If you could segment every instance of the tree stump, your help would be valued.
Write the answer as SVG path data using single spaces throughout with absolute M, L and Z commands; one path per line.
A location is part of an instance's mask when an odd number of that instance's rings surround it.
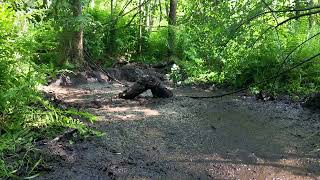
M 126 89 L 126 90 L 119 94 L 119 98 L 128 99 L 133 99 L 136 97 L 149 89 L 150 89 L 154 97 L 161 98 L 168 98 L 173 96 L 173 93 L 163 85 L 159 79 L 154 76 L 146 75 L 144 76 L 143 76 L 136 82 L 130 87 Z

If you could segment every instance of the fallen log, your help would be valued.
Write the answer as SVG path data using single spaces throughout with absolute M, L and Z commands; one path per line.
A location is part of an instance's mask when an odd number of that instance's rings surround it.
M 162 98 L 168 98 L 173 96 L 173 94 L 170 90 L 165 87 L 157 77 L 149 75 L 144 75 L 146 76 L 143 76 L 130 87 L 128 88 L 124 91 L 118 94 L 119 98 L 126 99 L 133 99 L 136 97 L 149 89 L 150 89 L 153 95 L 153 97 Z

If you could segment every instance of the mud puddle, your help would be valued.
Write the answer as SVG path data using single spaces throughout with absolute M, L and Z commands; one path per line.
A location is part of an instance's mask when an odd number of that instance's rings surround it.
M 145 93 L 141 98 L 134 100 L 122 100 L 112 97 L 125 88 L 115 84 L 87 84 L 72 88 L 46 87 L 45 91 L 50 91 L 59 96 L 66 102 L 84 104 L 82 108 L 96 115 L 100 121 L 90 125 L 107 134 L 102 137 L 94 137 L 73 144 L 62 142 L 47 147 L 49 172 L 45 172 L 39 179 L 158 179 L 320 179 L 320 114 L 299 107 L 278 102 L 260 102 L 253 99 L 234 96 L 214 99 L 193 99 L 182 96 L 186 94 L 191 95 L 207 94 L 208 92 L 194 88 L 187 88 L 173 89 L 176 96 L 169 99 L 153 99 L 150 93 Z M 100 102 L 99 107 L 86 106 L 86 104 L 96 103 Z

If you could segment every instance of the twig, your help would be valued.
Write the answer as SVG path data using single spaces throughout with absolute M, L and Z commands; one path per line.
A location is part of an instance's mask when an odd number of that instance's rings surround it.
M 300 18 L 306 16 L 308 16 L 314 14 L 320 13 L 320 10 L 316 11 L 303 14 L 297 15 L 298 16 L 293 16 L 279 23 L 275 26 L 271 26 L 264 30 L 262 34 L 258 37 L 250 47 L 250 48 L 254 46 L 268 31 L 274 28 L 275 28 L 275 29 L 284 24 L 294 19 Z
M 316 37 L 320 35 L 320 32 L 317 33 L 306 40 L 305 41 L 301 43 L 292 50 L 290 52 L 285 58 L 282 62 L 282 65 L 281 63 L 280 68 L 282 68 L 292 54 L 299 48 L 303 45 L 311 40 Z M 277 73 L 281 72 L 280 71 L 280 69 L 279 69 Z
M 127 7 L 131 4 L 133 0 L 129 0 L 123 7 L 119 13 L 118 17 L 119 16 L 121 16 L 124 12 Z
M 316 11 L 310 12 L 302 14 L 301 14 L 294 16 L 291 17 L 285 20 L 278 24 L 276 24 L 278 25 L 274 27 L 276 28 L 290 21 L 290 20 L 297 19 L 302 17 L 311 15 L 315 14 L 320 13 L 320 10 L 318 10 Z
M 269 8 L 269 11 L 263 12 L 255 15 L 251 17 L 245 21 L 239 24 L 239 26 L 235 29 L 236 31 L 242 26 L 245 24 L 250 22 L 257 18 L 267 14 L 274 13 L 283 13 L 290 12 L 303 11 L 307 11 L 320 8 L 320 6 L 313 6 L 315 7 L 311 7 L 302 9 L 294 9 L 278 10 L 270 10 Z
M 320 35 L 320 32 L 317 33 L 306 40 L 300 44 L 289 53 L 284 60 L 286 61 L 291 55 L 293 52 L 294 52 L 300 47 L 314 38 Z
M 49 142 L 49 144 L 53 144 L 58 142 L 64 139 L 67 139 L 73 136 L 73 134 L 77 132 L 79 130 L 75 129 L 69 129 L 62 134 L 53 139 Z
M 248 47 L 251 48 L 261 39 L 262 39 L 265 34 L 270 30 L 274 28 L 276 28 L 275 29 L 291 20 L 300 18 L 306 16 L 312 15 L 315 14 L 320 13 L 320 9 L 316 11 L 310 12 L 293 16 L 281 22 L 274 26 L 271 26 L 264 30 L 260 36 Z M 250 18 L 249 19 L 249 20 L 245 22 L 240 24 L 235 30 L 236 31 L 243 25 L 246 23 L 250 22 L 256 18 L 261 16 L 264 15 L 271 13 L 289 12 L 300 11 L 306 11 L 320 8 L 320 6 L 315 6 L 313 7 L 306 8 L 304 9 L 296 9 L 278 10 L 273 10 L 268 7 L 269 9 L 269 11 L 261 13 Z M 222 45 L 225 46 L 230 42 L 231 38 L 227 41 L 227 42 Z
M 137 6 L 130 10 L 124 13 L 123 11 L 122 14 L 119 13 L 116 19 L 114 19 L 105 23 L 102 23 L 102 25 L 110 25 L 112 23 L 117 22 L 120 18 L 125 16 L 136 10 L 140 8 L 151 1 L 152 0 L 148 0 L 144 2 L 138 6 Z

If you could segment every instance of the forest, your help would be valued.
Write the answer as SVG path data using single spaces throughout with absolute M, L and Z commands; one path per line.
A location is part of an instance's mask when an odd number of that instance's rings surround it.
M 212 0 L 0 0 L 0 179 L 278 179 L 316 179 L 320 177 L 320 0 L 230 0 L 226 1 Z

